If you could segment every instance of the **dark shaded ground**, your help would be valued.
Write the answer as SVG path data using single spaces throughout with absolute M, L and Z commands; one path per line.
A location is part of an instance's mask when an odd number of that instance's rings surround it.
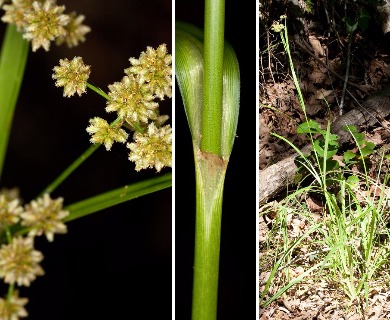
M 37 249 L 41 250 L 45 257 L 42 264 L 46 275 L 37 279 L 29 288 L 22 289 L 21 293 L 30 299 L 27 308 L 31 320 L 96 319 L 108 319 L 151 318 L 170 319 L 172 306 L 171 247 L 172 215 L 171 188 L 137 199 L 68 224 L 68 235 L 55 236 L 55 242 L 48 244 L 44 238 L 37 242 Z M 20 188 L 22 197 L 27 201 L 32 199 L 89 146 L 89 136 L 85 130 L 91 117 L 100 116 L 111 120 L 104 111 L 105 100 L 91 91 L 81 97 L 63 98 L 61 89 L 55 87 L 51 78 L 52 70 L 60 58 L 72 58 L 79 54 L 92 69 L 90 81 L 105 90 L 109 84 L 120 80 L 124 75 L 123 69 L 130 66 L 129 57 L 136 57 L 149 46 L 155 47 L 164 42 L 172 54 L 172 1 L 145 1 L 139 2 L 113 1 L 57 1 L 66 5 L 68 12 L 74 10 L 86 16 L 85 23 L 92 28 L 85 43 L 74 49 L 53 46 L 49 53 L 40 50 L 35 53 L 30 52 L 26 73 L 17 107 L 1 186 Z M 133 182 L 157 175 L 154 170 L 136 173 L 133 164 L 127 160 L 127 148 L 123 145 L 115 145 L 109 153 L 101 148 L 90 158 L 61 186 L 53 193 L 53 197 L 63 196 L 66 204 Z M 161 113 L 171 114 L 171 100 L 167 99 L 161 106 Z

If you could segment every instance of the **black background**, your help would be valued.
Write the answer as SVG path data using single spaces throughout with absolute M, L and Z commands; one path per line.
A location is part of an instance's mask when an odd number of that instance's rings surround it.
M 56 235 L 53 243 L 49 243 L 42 237 L 37 239 L 35 247 L 45 255 L 42 264 L 46 274 L 33 282 L 29 288 L 21 288 L 21 296 L 28 297 L 29 301 L 26 307 L 32 320 L 93 319 L 171 319 L 172 315 L 172 218 L 172 189 L 168 188 L 69 223 L 67 235 Z M 84 23 L 90 26 L 92 30 L 86 37 L 87 41 L 76 48 L 58 47 L 53 45 L 48 53 L 41 49 L 34 53 L 30 50 L 24 79 L 14 119 L 6 161 L 0 187 L 19 187 L 24 200 L 29 201 L 39 194 L 54 178 L 90 146 L 89 136 L 85 130 L 91 117 L 100 116 L 109 121 L 114 120 L 115 115 L 105 113 L 105 100 L 90 90 L 86 95 L 63 98 L 61 88 L 56 88 L 52 79 L 52 69 L 61 58 L 83 57 L 85 63 L 91 65 L 90 82 L 106 91 L 108 85 L 120 80 L 124 75 L 124 69 L 130 66 L 129 57 L 137 57 L 149 46 L 156 47 L 163 43 L 167 44 L 169 53 L 172 53 L 172 4 L 170 0 L 150 1 L 102 1 L 58 0 L 59 5 L 66 4 L 66 14 L 73 10 L 86 16 Z M 146 178 L 156 176 L 155 170 L 146 170 L 135 172 L 133 163 L 127 160 L 128 149 L 122 144 L 114 145 L 109 153 L 102 146 L 57 189 L 53 192 L 52 197 L 64 197 L 64 205 Z M 161 105 L 161 113 L 171 115 L 172 99 L 166 99 Z M 6 293 L 6 287 L 0 284 L 0 293 Z M 6 25 L 0 22 L 1 36 Z M 165 168 L 162 173 L 171 172 Z
M 222 220 L 218 308 L 218 319 L 253 319 L 256 315 L 257 276 L 256 247 L 256 214 L 257 210 L 256 195 L 256 145 L 257 141 L 256 130 L 257 105 L 256 90 L 256 23 L 258 12 L 255 2 L 226 0 L 225 38 L 231 43 L 235 51 L 240 65 L 241 87 L 240 110 L 237 133 L 226 176 Z M 175 198 L 175 288 L 176 292 L 175 307 L 176 319 L 191 319 L 191 307 L 195 211 L 195 189 L 192 148 L 191 139 L 185 114 L 181 101 L 179 89 L 176 84 L 175 129 Z M 202 1 L 176 0 L 176 18 L 203 28 L 203 10 Z

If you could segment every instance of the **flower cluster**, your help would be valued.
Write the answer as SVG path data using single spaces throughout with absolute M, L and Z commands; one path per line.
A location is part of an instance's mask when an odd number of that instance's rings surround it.
M 76 57 L 70 61 L 67 59 L 60 59 L 60 65 L 53 68 L 54 73 L 52 77 L 56 80 L 55 86 L 59 87 L 64 86 L 64 97 L 71 97 L 76 93 L 80 96 L 86 92 L 87 83 L 90 73 L 90 66 L 85 65 L 81 57 Z
M 27 304 L 28 300 L 27 298 L 19 298 L 19 294 L 17 290 L 15 290 L 11 296 L 7 299 L 0 298 L 0 319 L 14 320 L 18 320 L 20 316 L 21 317 L 26 317 L 29 315 L 28 314 L 24 307 Z
M 148 168 L 155 167 L 158 173 L 164 166 L 171 167 L 172 165 L 172 158 L 166 156 L 172 153 L 172 130 L 169 125 L 159 128 L 152 122 L 148 127 L 147 132 L 145 133 L 136 132 L 134 135 L 134 143 L 127 143 L 127 146 L 131 151 L 128 159 L 136 163 L 135 171 Z
M 34 241 L 35 237 L 45 234 L 48 241 L 53 241 L 54 233 L 66 233 L 67 229 L 63 219 L 70 213 L 62 209 L 63 198 L 52 199 L 48 193 L 22 206 L 17 190 L 12 190 L 2 189 L 0 192 L 0 231 L 7 235 L 7 243 L 3 243 L 0 247 L 0 277 L 6 283 L 10 285 L 8 292 L 7 298 L 0 298 L 0 319 L 7 319 L 17 320 L 21 317 L 26 317 L 27 313 L 24 307 L 29 300 L 25 298 L 19 298 L 18 291 L 14 290 L 14 286 L 30 286 L 31 282 L 35 280 L 37 276 L 44 275 L 44 271 L 40 265 L 43 258 L 43 254 L 34 248 Z M 26 236 L 11 234 L 11 228 L 16 226 L 25 227 Z
M 125 130 L 121 129 L 120 126 L 116 125 L 110 126 L 107 121 L 98 117 L 96 117 L 89 120 L 90 126 L 86 129 L 88 133 L 92 135 L 91 140 L 92 143 L 100 143 L 104 144 L 107 151 L 111 150 L 112 145 L 116 140 L 116 142 L 125 143 L 128 137 L 128 135 Z
M 68 213 L 70 212 L 62 210 L 63 202 L 63 198 L 51 199 L 48 193 L 43 195 L 43 196 L 33 201 L 25 206 L 24 211 L 20 215 L 22 219 L 21 225 L 24 226 L 31 227 L 28 235 L 32 237 L 41 235 L 44 233 L 48 241 L 52 242 L 54 237 L 54 233 L 58 233 L 63 234 L 67 232 L 67 226 L 61 221 L 70 214 Z
M 53 41 L 58 45 L 66 43 L 68 47 L 72 47 L 76 46 L 80 43 L 85 41 L 85 35 L 92 30 L 89 27 L 83 24 L 85 17 L 74 12 L 65 15 L 65 6 L 57 5 L 56 0 L 40 0 L 36 1 L 30 0 L 12 0 L 10 4 L 3 4 L 2 8 L 5 12 L 1 19 L 2 21 L 16 26 L 18 31 L 22 32 L 24 38 L 30 41 L 34 52 L 42 47 L 46 51 L 50 50 L 50 45 Z
M 172 56 L 167 53 L 167 48 L 165 44 L 159 46 L 156 50 L 148 46 L 146 52 L 142 52 L 139 59 L 131 58 L 129 60 L 132 66 L 124 71 L 128 75 L 132 74 L 136 76 L 140 84 L 146 84 L 148 91 L 152 93 L 157 97 L 163 101 L 164 96 L 171 97 L 172 95 L 171 85 L 172 81 L 172 71 L 171 66 L 172 60 Z
M 85 92 L 87 87 L 92 88 L 107 99 L 105 111 L 109 113 L 115 112 L 118 118 L 111 124 L 99 117 L 95 117 L 89 120 L 89 125 L 85 130 L 91 135 L 90 142 L 96 144 L 102 144 L 110 151 L 114 142 L 125 143 L 130 135 L 125 130 L 134 131 L 133 140 L 126 145 L 130 149 L 129 160 L 135 162 L 135 171 L 154 167 L 158 173 L 165 167 L 172 167 L 172 130 L 170 125 L 163 125 L 168 119 L 168 115 L 160 115 L 159 104 L 156 99 L 164 100 L 164 97 L 172 97 L 172 57 L 168 52 L 166 44 L 162 44 L 156 49 L 149 47 L 140 55 L 139 59 L 129 58 L 131 66 L 124 70 L 125 76 L 118 82 L 108 85 L 109 93 L 105 94 L 101 89 L 95 88 L 87 82 L 90 74 L 90 67 L 85 65 L 81 57 L 75 57 L 70 61 L 66 59 L 60 59 L 60 65 L 53 68 L 53 78 L 57 87 L 64 87 L 64 96 L 69 97 L 76 93 L 80 95 Z

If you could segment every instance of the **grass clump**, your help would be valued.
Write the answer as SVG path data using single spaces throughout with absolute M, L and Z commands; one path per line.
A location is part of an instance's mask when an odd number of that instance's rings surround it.
M 298 126 L 297 133 L 306 135 L 311 145 L 310 154 L 304 154 L 293 144 L 281 136 L 274 134 L 292 147 L 298 154 L 294 161 L 298 167 L 294 187 L 283 200 L 271 202 L 262 206 L 260 210 L 260 217 L 267 226 L 267 233 L 260 245 L 260 307 L 264 309 L 275 303 L 290 311 L 320 311 L 325 308 L 333 308 L 339 315 L 358 314 L 363 318 L 372 311 L 374 296 L 387 294 L 390 278 L 388 273 L 390 248 L 390 233 L 388 227 L 390 223 L 388 174 L 380 172 L 385 158 L 384 152 L 375 175 L 370 174 L 370 158 L 376 146 L 353 126 L 346 126 L 355 144 L 354 148 L 345 151 L 339 146 L 338 137 L 330 132 L 330 121 L 326 128 L 321 128 L 319 124 L 307 117 L 304 103 L 289 51 L 286 27 L 280 24 L 278 29 L 290 61 L 293 80 L 298 93 L 306 121 Z

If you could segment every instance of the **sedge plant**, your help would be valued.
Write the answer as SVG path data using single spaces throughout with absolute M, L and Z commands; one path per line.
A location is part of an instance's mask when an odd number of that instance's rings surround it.
M 203 30 L 185 22 L 176 21 L 175 40 L 176 49 L 175 54 L 175 74 L 184 106 L 192 138 L 195 167 L 196 197 L 195 240 L 192 306 L 192 320 L 211 320 L 217 318 L 218 284 L 222 208 L 225 177 L 234 142 L 237 126 L 239 110 L 240 80 L 239 66 L 234 50 L 224 38 L 225 14 L 225 4 L 223 0 L 206 0 L 205 5 Z
M 375 177 L 371 177 L 369 170 L 370 164 L 369 158 L 376 146 L 352 125 L 346 125 L 344 129 L 348 131 L 356 147 L 350 150 L 341 151 L 338 142 L 338 136 L 330 133 L 330 121 L 325 129 L 306 115 L 304 102 L 289 51 L 286 24 L 275 23 L 274 30 L 280 33 L 285 50 L 289 59 L 292 75 L 306 121 L 298 126 L 297 133 L 306 135 L 311 146 L 309 153 L 305 154 L 285 138 L 276 134 L 272 134 L 284 141 L 296 151 L 298 155 L 295 159 L 298 170 L 294 184 L 286 198 L 275 204 L 264 205 L 261 210 L 261 214 L 276 217 L 265 240 L 261 245 L 260 269 L 262 274 L 261 279 L 260 306 L 265 308 L 279 298 L 289 294 L 288 290 L 294 287 L 294 292 L 309 290 L 314 286 L 321 291 L 331 293 L 338 297 L 340 308 L 346 310 L 356 305 L 360 306 L 355 310 L 364 315 L 369 309 L 369 298 L 372 293 L 388 290 L 389 278 L 386 271 L 389 261 L 389 211 L 388 200 L 390 196 L 387 185 L 388 176 L 381 177 L 381 168 Z M 320 204 L 315 207 L 311 204 L 314 198 Z M 383 152 L 378 168 L 386 157 Z
M 34 247 L 35 237 L 45 236 L 50 243 L 56 235 L 67 233 L 67 223 L 133 199 L 171 187 L 171 174 L 168 169 L 172 166 L 172 130 L 168 120 L 168 115 L 160 114 L 159 101 L 171 98 L 172 72 L 171 66 L 172 58 L 165 43 L 154 48 L 149 46 L 137 57 L 129 57 L 129 66 L 125 69 L 122 78 L 108 86 L 107 92 L 89 82 L 92 67 L 85 63 L 82 57 L 76 55 L 71 59 L 63 58 L 47 73 L 53 80 L 53 85 L 63 89 L 63 96 L 67 98 L 76 95 L 80 96 L 90 90 L 102 97 L 102 108 L 108 113 L 116 114 L 112 122 L 92 114 L 88 124 L 82 130 L 90 135 L 91 145 L 42 190 L 37 190 L 37 196 L 24 203 L 17 189 L 8 189 L 4 187 L 0 189 L 0 277 L 7 289 L 0 294 L 0 320 L 17 320 L 28 316 L 28 298 L 19 296 L 20 287 L 29 287 L 36 278 L 45 274 L 41 264 L 44 254 Z M 0 183 L 2 176 L 14 115 L 30 51 L 49 51 L 52 45 L 67 45 L 70 49 L 85 41 L 92 28 L 84 24 L 85 16 L 72 12 L 67 12 L 65 7 L 54 0 L 15 0 L 0 2 L 3 11 L 2 22 L 7 24 L 0 55 L 0 156 Z M 125 144 L 128 153 L 127 157 L 134 165 L 134 171 L 155 170 L 156 177 L 124 185 L 73 203 L 67 203 L 63 197 L 52 198 L 52 193 L 102 145 L 108 152 L 114 144 Z

